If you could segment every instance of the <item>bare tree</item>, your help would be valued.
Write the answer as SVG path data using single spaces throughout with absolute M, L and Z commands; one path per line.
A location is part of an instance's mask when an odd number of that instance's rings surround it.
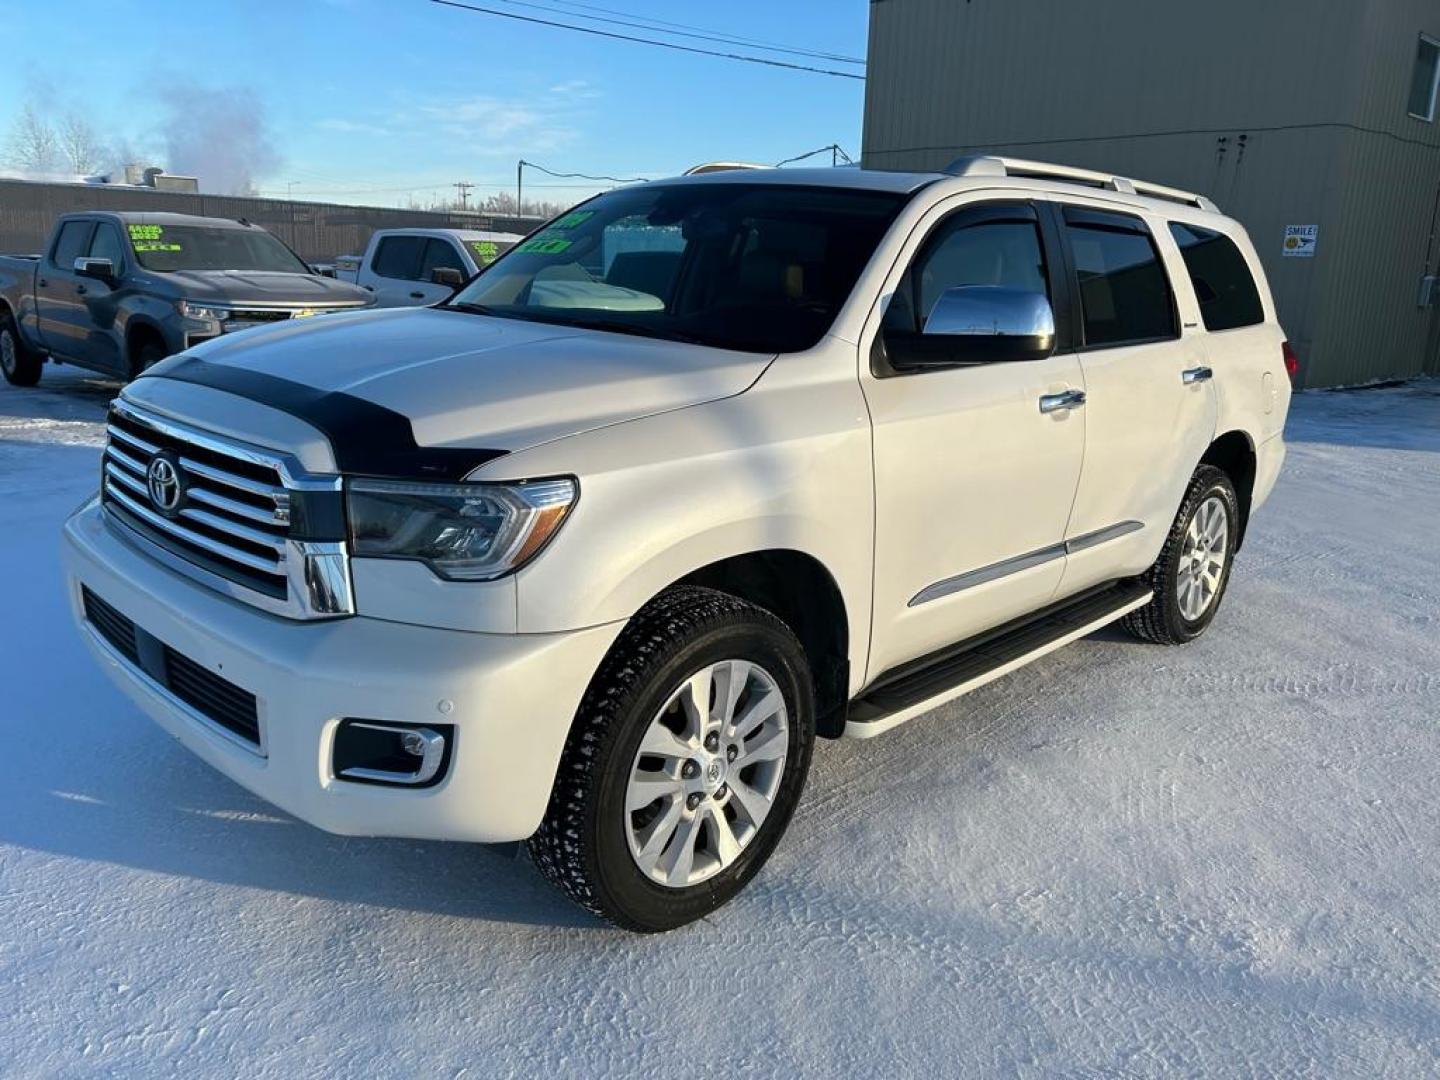
M 55 131 L 31 104 L 26 103 L 11 128 L 7 149 L 7 158 L 13 164 L 23 169 L 42 170 L 53 169 L 59 162 L 59 148 Z
M 89 123 L 77 113 L 69 112 L 62 120 L 58 130 L 59 147 L 72 172 L 79 174 L 88 174 L 97 170 L 104 160 L 105 152 Z

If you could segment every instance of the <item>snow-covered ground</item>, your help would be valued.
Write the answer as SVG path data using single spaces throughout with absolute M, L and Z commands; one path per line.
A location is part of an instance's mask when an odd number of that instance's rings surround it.
M 1435 1075 L 1440 1061 L 1440 574 L 1440 385 L 1297 398 L 1290 423 L 1291 456 L 1276 496 L 1255 521 L 1222 615 L 1200 643 L 1169 651 L 1103 632 L 871 744 L 822 744 L 801 810 L 778 854 L 744 896 L 705 922 L 663 937 L 636 938 L 594 923 L 549 890 L 526 863 L 489 848 L 333 838 L 278 814 L 193 758 L 130 707 L 85 656 L 63 609 L 56 554 L 60 520 L 96 483 L 100 419 L 112 386 L 60 370 L 38 392 L 0 389 L 0 1075 L 89 1074 L 284 1077 L 383 1073 L 432 1076 L 773 1075 Z

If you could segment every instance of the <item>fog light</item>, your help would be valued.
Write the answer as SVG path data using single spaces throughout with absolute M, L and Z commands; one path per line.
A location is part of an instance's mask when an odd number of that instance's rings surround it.
M 341 721 L 336 733 L 332 754 L 332 771 L 338 779 L 362 783 L 410 787 L 428 787 L 442 780 L 449 763 L 454 727 L 449 725 L 420 726 L 348 718 Z

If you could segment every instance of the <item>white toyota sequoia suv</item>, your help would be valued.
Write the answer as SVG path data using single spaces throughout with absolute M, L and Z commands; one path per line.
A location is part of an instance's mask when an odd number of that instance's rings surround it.
M 630 930 L 661 931 L 701 917 L 736 895 L 775 849 L 802 795 L 815 738 L 870 738 L 1115 620 L 1149 643 L 1190 642 L 1214 620 L 1249 521 L 1280 471 L 1293 361 L 1245 230 L 1193 193 L 1077 169 L 985 156 L 932 175 L 840 170 L 733 170 L 618 189 L 584 202 L 497 260 L 442 304 L 279 323 L 207 342 L 159 364 L 124 390 L 110 412 L 101 491 L 64 526 L 68 587 L 83 637 L 120 686 L 166 730 L 229 777 L 299 818 L 334 833 L 493 842 L 525 840 L 539 870 L 580 904 Z

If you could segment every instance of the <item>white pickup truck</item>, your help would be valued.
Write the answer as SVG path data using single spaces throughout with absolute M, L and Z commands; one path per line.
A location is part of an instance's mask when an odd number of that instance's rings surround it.
M 339 256 L 334 260 L 335 278 L 357 284 L 375 295 L 377 307 L 423 306 L 443 301 L 465 282 L 523 239 L 519 234 L 476 230 L 408 228 L 375 231 L 362 256 Z
M 579 903 L 632 930 L 655 931 L 698 919 L 738 893 L 776 847 L 800 799 L 816 738 L 871 738 L 1114 621 L 1145 642 L 1182 645 L 1215 620 L 1250 521 L 1280 473 L 1292 358 L 1249 238 L 1204 197 L 1125 178 L 987 156 L 924 175 L 836 169 L 729 171 L 611 190 L 550 223 L 445 302 L 430 307 L 336 315 L 215 339 L 162 362 L 126 388 L 112 407 L 101 491 L 64 526 L 72 611 L 98 660 L 143 709 L 210 764 L 297 817 L 338 834 L 528 842 L 536 866 Z M 918 742 L 909 764 L 887 754 L 898 798 L 921 799 L 928 765 Z M 903 845 L 883 813 L 866 818 L 877 844 Z

